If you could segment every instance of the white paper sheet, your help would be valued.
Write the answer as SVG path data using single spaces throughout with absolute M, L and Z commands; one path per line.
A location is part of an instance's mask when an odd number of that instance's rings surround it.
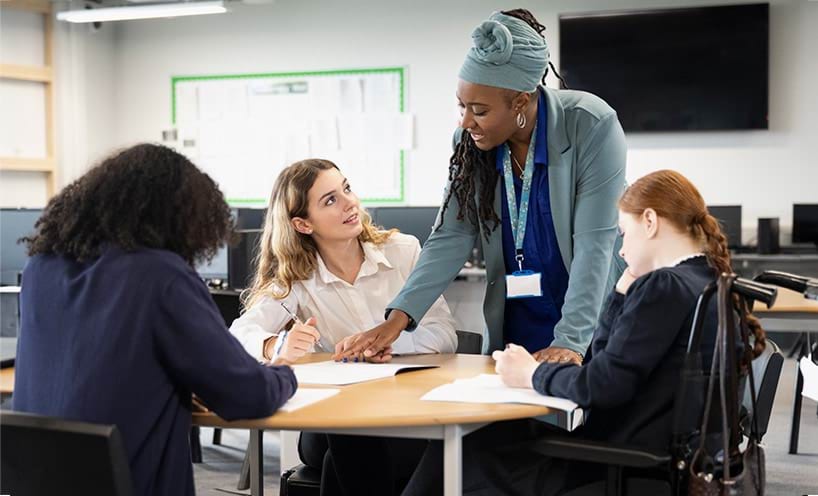
M 409 369 L 433 368 L 437 366 L 417 364 L 401 364 L 389 363 L 385 364 L 363 363 L 346 363 L 331 361 L 321 362 L 292 366 L 299 384 L 340 385 L 345 385 L 390 377 L 396 375 L 400 370 Z
M 532 389 L 522 388 L 512 388 L 505 385 L 498 374 L 482 374 L 472 378 L 464 379 L 459 379 L 451 383 L 440 386 L 427 393 L 420 399 L 430 401 L 464 402 L 471 403 L 517 403 L 539 405 L 566 412 L 569 416 L 568 430 L 572 430 L 582 424 L 583 412 L 575 402 L 567 399 L 541 395 Z
M 799 365 L 804 379 L 803 384 L 802 396 L 806 397 L 815 401 L 818 401 L 818 365 L 812 362 L 811 356 L 801 357 Z
M 293 397 L 292 397 L 278 410 L 285 412 L 291 412 L 329 398 L 339 393 L 340 389 L 313 389 L 303 388 L 297 390 Z

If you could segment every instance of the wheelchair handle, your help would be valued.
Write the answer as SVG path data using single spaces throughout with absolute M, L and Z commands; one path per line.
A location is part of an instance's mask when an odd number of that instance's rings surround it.
M 758 282 L 777 285 L 804 294 L 808 299 L 818 300 L 818 279 L 811 278 L 779 271 L 766 271 L 754 278 Z
M 774 303 L 777 296 L 777 288 L 772 286 L 755 281 L 739 277 L 737 277 L 733 280 L 732 287 L 732 291 L 741 295 L 749 299 L 759 301 L 765 304 L 769 309 Z

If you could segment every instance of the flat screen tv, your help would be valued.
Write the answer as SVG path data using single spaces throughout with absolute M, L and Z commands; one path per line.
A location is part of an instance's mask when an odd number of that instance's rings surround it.
M 769 4 L 742 4 L 736 5 L 674 9 L 644 10 L 559 15 L 559 69 L 569 88 L 588 91 L 606 100 L 617 112 L 625 131 L 736 130 L 768 128 L 768 58 Z

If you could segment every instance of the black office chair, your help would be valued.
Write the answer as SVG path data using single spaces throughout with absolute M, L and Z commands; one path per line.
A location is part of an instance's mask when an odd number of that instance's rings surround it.
M 133 492 L 130 470 L 119 431 L 114 425 L 100 425 L 16 412 L 1 412 L 0 417 L 0 454 L 2 473 L 0 484 L 0 493 L 13 495 L 42 496 L 58 494 L 66 496 L 86 496 L 90 494 L 103 494 L 115 496 L 130 496 Z
M 456 353 L 461 354 L 476 354 L 478 355 L 482 353 L 482 334 L 470 331 L 458 330 L 456 332 L 458 343 Z
M 675 488 L 677 470 L 686 470 L 685 465 L 674 466 L 674 454 L 669 451 L 656 452 L 626 445 L 586 440 L 567 437 L 556 437 L 539 441 L 534 451 L 549 457 L 601 464 L 607 466 L 607 476 L 605 480 L 574 489 L 564 496 L 576 496 L 605 494 L 607 496 L 631 494 L 672 495 Z M 761 377 L 762 381 L 755 381 L 757 393 L 757 417 L 762 435 L 766 431 L 780 374 L 783 357 L 775 344 L 770 341 L 769 350 L 758 357 L 752 364 L 754 378 Z M 760 301 L 771 307 L 777 294 L 775 288 L 737 277 L 732 284 L 732 291 L 747 299 Z M 716 290 L 716 284 L 710 284 L 698 299 L 688 352 L 688 359 L 694 359 L 693 355 L 698 348 L 698 331 L 706 313 L 707 304 Z M 673 409 L 684 409 L 684 394 L 679 394 Z M 690 425 L 698 425 L 697 419 Z M 703 385 L 695 382 L 691 386 Z
M 756 419 L 759 432 L 762 437 L 766 434 L 783 365 L 784 357 L 778 345 L 771 340 L 767 339 L 765 350 L 752 361 L 752 372 L 754 376 L 756 388 L 756 400 L 757 410 Z M 750 395 L 750 385 L 748 380 L 747 388 L 742 403 L 748 414 L 742 421 L 742 427 L 745 433 L 749 432 L 750 427 L 749 422 L 753 413 L 752 403 Z
M 790 438 L 788 454 L 797 454 L 798 450 L 802 404 L 803 376 L 797 362 L 803 357 L 810 353 L 810 334 L 805 332 L 800 334 L 796 343 L 791 350 L 787 358 L 796 358 L 796 384 L 792 410 Z M 803 294 L 805 298 L 818 301 L 818 279 L 777 271 L 766 271 L 755 277 L 755 280 L 763 283 L 777 285 Z M 813 357 L 817 356 L 813 352 Z
M 303 464 L 299 465 L 283 473 L 280 482 L 280 496 L 316 496 L 320 494 L 321 471 Z M 457 354 L 482 354 L 482 335 L 471 331 L 456 330 L 458 345 L 456 350 Z M 246 470 L 243 466 L 238 489 L 246 489 L 249 485 L 249 466 L 245 457 Z M 325 457 L 324 467 L 332 463 L 330 458 Z

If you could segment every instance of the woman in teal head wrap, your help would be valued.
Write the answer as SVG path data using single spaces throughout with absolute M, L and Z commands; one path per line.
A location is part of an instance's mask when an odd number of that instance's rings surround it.
M 336 348 L 336 359 L 362 354 L 381 362 L 390 359 L 390 345 L 404 329 L 410 332 L 458 273 L 479 238 L 486 261 L 487 288 L 484 304 L 489 353 L 516 342 L 541 361 L 580 364 L 596 327 L 602 301 L 619 277 L 623 264 L 616 255 L 617 202 L 625 186 L 625 138 L 615 112 L 604 101 L 588 93 L 546 88 L 543 83 L 549 66 L 549 50 L 541 33 L 545 28 L 525 9 L 494 13 L 472 31 L 473 43 L 459 72 L 457 94 L 462 118 L 454 135 L 447 187 L 437 223 L 401 293 L 390 303 L 384 324 L 345 339 Z M 438 442 L 430 448 L 403 495 L 431 495 L 441 492 L 442 451 Z M 479 431 L 496 440 L 537 437 L 543 434 L 544 423 L 498 423 Z M 464 463 L 464 480 L 508 479 L 505 467 L 523 466 L 532 455 L 522 452 L 495 468 Z M 549 485 L 560 488 L 563 471 L 557 466 L 549 474 Z M 491 487 L 479 494 L 497 494 Z
M 400 295 L 389 305 L 387 321 L 375 328 L 349 338 L 335 349 L 337 358 L 361 353 L 383 359 L 390 343 L 405 329 L 411 330 L 461 269 L 477 239 L 481 241 L 486 264 L 487 282 L 484 310 L 488 333 L 487 351 L 502 349 L 509 343 L 521 344 L 540 361 L 581 363 L 597 322 L 604 295 L 612 288 L 625 264 L 615 255 L 617 216 L 616 203 L 625 186 L 625 138 L 614 110 L 598 97 L 584 92 L 552 89 L 543 86 L 549 65 L 549 50 L 541 33 L 545 28 L 525 9 L 494 13 L 472 31 L 473 43 L 459 72 L 457 95 L 462 117 L 454 136 L 447 188 L 435 230 L 425 244 L 419 260 Z

